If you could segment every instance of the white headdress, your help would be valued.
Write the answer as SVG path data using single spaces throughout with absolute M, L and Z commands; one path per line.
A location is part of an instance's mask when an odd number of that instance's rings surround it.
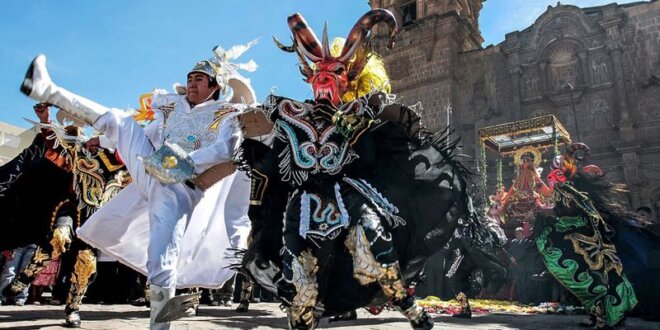
M 223 95 L 227 95 L 227 87 L 231 88 L 231 97 L 227 100 L 232 103 L 239 103 L 252 104 L 256 102 L 256 96 L 249 79 L 242 76 L 238 70 L 253 72 L 259 67 L 252 59 L 245 63 L 236 63 L 232 62 L 257 43 L 256 39 L 244 45 L 236 45 L 227 50 L 224 49 L 219 45 L 213 48 L 214 58 L 198 62 L 190 72 L 202 72 L 216 79 Z M 180 94 L 185 94 L 186 90 L 184 86 L 179 85 L 175 85 L 175 90 Z

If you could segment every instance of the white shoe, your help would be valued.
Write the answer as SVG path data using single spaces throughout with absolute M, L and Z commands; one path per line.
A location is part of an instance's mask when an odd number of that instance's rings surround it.
M 20 89 L 24 94 L 36 100 L 54 105 L 74 117 L 82 121 L 91 125 L 102 115 L 109 111 L 109 109 L 95 102 L 70 92 L 63 88 L 56 86 L 52 81 L 49 75 L 46 65 L 46 55 L 40 54 L 33 60 L 28 69 Z
M 43 97 L 50 94 L 49 88 L 56 88 L 52 81 L 46 68 L 46 56 L 40 53 L 32 62 L 26 73 L 25 78 L 20 89 L 23 93 L 31 98 L 41 101 L 45 98 Z
M 166 304 L 170 299 L 174 297 L 175 293 L 175 288 L 163 288 L 153 284 L 150 284 L 149 288 L 150 290 L 150 330 L 170 330 L 170 322 L 156 322 L 156 316 L 162 311 Z

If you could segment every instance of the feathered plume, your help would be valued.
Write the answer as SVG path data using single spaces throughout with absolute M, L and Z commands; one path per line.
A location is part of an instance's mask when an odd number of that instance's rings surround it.
M 240 57 L 244 53 L 257 43 L 258 39 L 254 39 L 246 44 L 232 46 L 229 50 L 225 50 L 220 46 L 214 47 L 213 51 L 216 57 L 215 61 L 219 66 L 221 71 L 231 68 L 231 69 L 236 70 L 238 69 L 243 70 L 250 72 L 254 72 L 258 67 L 256 63 L 252 60 L 250 60 L 246 63 L 235 63 L 231 62 L 231 61 Z
M 213 50 L 217 57 L 223 62 L 229 60 L 237 59 L 239 57 L 257 43 L 258 39 L 255 39 L 243 45 L 238 45 L 232 46 L 229 50 L 225 51 L 221 46 L 216 46 Z

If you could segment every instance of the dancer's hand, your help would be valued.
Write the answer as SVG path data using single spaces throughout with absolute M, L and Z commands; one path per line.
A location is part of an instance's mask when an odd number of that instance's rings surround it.
M 362 116 L 358 116 L 354 114 L 346 114 L 338 110 L 333 116 L 332 120 L 336 127 L 336 131 L 341 134 L 347 137 L 352 136 L 353 132 L 362 127 L 369 124 L 369 120 Z
M 55 229 L 53 233 L 53 237 L 50 242 L 50 243 L 53 248 L 53 250 L 51 254 L 52 258 L 58 258 L 62 253 L 66 252 L 68 246 L 71 242 L 71 231 L 70 227 L 66 226 L 60 226 Z
M 49 123 L 50 121 L 50 115 L 49 110 L 50 104 L 41 102 L 43 103 L 38 103 L 33 107 L 35 112 L 41 123 Z

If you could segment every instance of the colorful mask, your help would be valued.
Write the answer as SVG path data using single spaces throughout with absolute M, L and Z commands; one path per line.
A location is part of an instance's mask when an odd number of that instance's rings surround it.
M 284 45 L 274 38 L 275 43 L 284 51 L 296 53 L 301 63 L 300 70 L 306 81 L 312 85 L 315 100 L 329 102 L 337 106 L 341 101 L 341 96 L 346 92 L 351 81 L 361 73 L 368 59 L 370 51 L 371 30 L 374 25 L 382 21 L 388 24 L 390 37 L 388 48 L 392 47 L 394 43 L 394 38 L 398 30 L 396 21 L 392 13 L 383 9 L 376 9 L 368 12 L 359 19 L 350 32 L 339 56 L 332 56 L 328 39 L 327 24 L 325 25 L 321 44 L 300 13 L 296 13 L 288 18 L 289 27 L 293 33 L 293 43 L 290 47 Z
M 552 170 L 547 177 L 548 182 L 551 189 L 558 183 L 563 183 L 572 180 L 577 173 L 578 169 L 578 163 L 587 159 L 590 154 L 590 149 L 585 143 L 575 143 L 568 146 L 566 150 L 562 156 L 558 156 L 553 159 Z M 597 167 L 593 165 L 585 167 L 585 172 L 589 167 L 589 170 Z

